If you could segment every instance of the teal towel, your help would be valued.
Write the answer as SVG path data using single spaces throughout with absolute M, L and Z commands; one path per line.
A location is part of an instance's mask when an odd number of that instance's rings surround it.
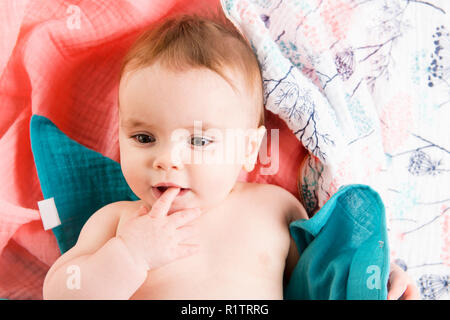
M 378 194 L 368 186 L 355 184 L 341 187 L 310 220 L 303 219 L 295 221 L 290 224 L 290 231 L 300 254 L 300 258 L 292 274 L 284 293 L 284 299 L 338 300 L 349 299 L 367 300 L 385 300 L 387 296 L 387 284 L 389 273 L 389 251 L 384 206 Z

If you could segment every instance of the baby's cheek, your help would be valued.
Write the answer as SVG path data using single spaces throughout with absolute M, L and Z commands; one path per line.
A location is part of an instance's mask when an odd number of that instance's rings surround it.
M 140 190 L 145 181 L 143 178 L 145 175 L 140 168 L 139 164 L 130 165 L 129 162 L 123 162 L 125 163 L 121 163 L 121 165 L 122 173 L 128 185 L 136 195 Z

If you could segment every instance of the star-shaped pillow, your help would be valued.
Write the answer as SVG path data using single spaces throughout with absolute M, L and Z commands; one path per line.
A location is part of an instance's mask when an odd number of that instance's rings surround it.
M 30 136 L 32 151 L 44 199 L 53 198 L 62 224 L 52 229 L 62 254 L 75 245 L 82 227 L 91 215 L 104 206 L 113 202 L 125 200 L 134 201 L 138 199 L 132 191 L 123 176 L 119 163 L 108 158 L 76 142 L 65 134 L 48 118 L 38 115 L 32 115 L 30 123 Z

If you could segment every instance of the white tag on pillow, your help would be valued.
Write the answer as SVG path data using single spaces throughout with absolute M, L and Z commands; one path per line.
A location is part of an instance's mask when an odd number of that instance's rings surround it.
M 39 201 L 38 202 L 39 209 L 42 222 L 43 222 L 44 230 L 48 230 L 53 228 L 61 224 L 54 200 L 53 196 L 52 198 L 46 199 Z

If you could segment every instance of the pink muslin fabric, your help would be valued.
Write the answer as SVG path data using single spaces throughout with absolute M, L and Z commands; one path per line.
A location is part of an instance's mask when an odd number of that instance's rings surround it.
M 46 116 L 71 138 L 89 148 L 119 162 L 117 98 L 118 76 L 122 57 L 139 32 L 149 24 L 177 12 L 189 13 L 218 8 L 221 4 L 216 0 L 153 0 L 77 1 L 53 0 L 49 1 L 33 0 L 1 0 L 0 5 L 0 210 L 0 298 L 15 299 L 42 299 L 42 285 L 47 271 L 60 254 L 52 230 L 44 231 L 38 210 L 37 202 L 43 199 L 31 149 L 29 131 L 30 118 L 34 114 Z M 257 174 L 260 164 L 251 173 L 241 172 L 240 180 L 253 182 L 277 184 L 284 187 L 297 197 L 296 174 L 298 166 L 306 152 L 284 123 L 276 116 L 266 111 L 268 134 L 272 128 L 280 129 L 280 159 L 278 172 L 270 177 Z

